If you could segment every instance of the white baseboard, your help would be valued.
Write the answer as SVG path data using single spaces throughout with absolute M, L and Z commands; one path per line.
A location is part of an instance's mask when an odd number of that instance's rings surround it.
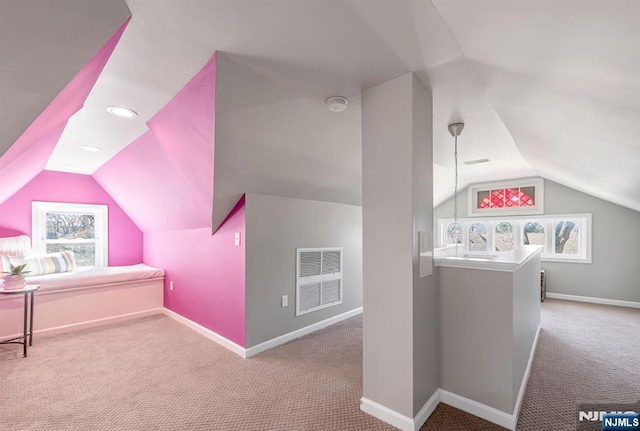
M 120 315 L 88 321 L 59 326 L 55 327 L 38 330 L 34 330 L 34 335 L 45 336 L 50 336 L 68 332 L 100 326 L 144 317 L 152 315 L 161 314 L 164 310 L 161 308 L 157 308 L 153 309 L 147 310 Z M 7 338 L 17 337 L 22 335 L 21 333 L 8 336 Z
M 592 297 L 580 296 L 576 295 L 562 294 L 557 293 L 547 292 L 546 297 L 552 299 L 556 299 L 572 301 L 581 302 L 618 306 L 634 308 L 640 308 L 640 302 L 636 302 Z
M 414 427 L 414 431 L 418 431 L 425 423 L 436 408 L 440 401 L 440 389 L 437 389 L 430 398 L 424 405 L 418 413 L 413 419 Z
M 163 311 L 165 315 L 181 323 L 211 340 L 244 358 L 246 358 L 246 349 L 232 341 L 201 325 L 171 310 L 164 308 Z
M 437 389 L 414 418 L 410 418 L 384 406 L 363 397 L 361 401 L 361 410 L 403 431 L 418 431 L 428 419 L 440 402 L 444 403 L 481 418 L 511 430 L 515 430 L 519 414 L 530 373 L 541 329 L 540 324 L 536 332 L 527 366 L 525 371 L 516 402 L 513 414 L 510 414 L 470 399 L 461 396 L 443 389 Z
M 295 339 L 324 328 L 331 325 L 355 316 L 362 313 L 363 309 L 364 308 L 360 307 L 341 314 L 294 331 L 261 343 L 246 349 L 246 359 L 267 350 L 278 346 Z
M 195 322 L 168 309 L 164 308 L 163 312 L 168 316 L 201 334 L 213 341 L 230 350 L 245 359 L 267 350 L 308 334 L 328 326 L 362 313 L 362 307 L 350 311 L 283 335 L 259 344 L 250 348 L 245 348 L 207 328 Z
M 491 422 L 504 427 L 510 430 L 515 430 L 515 425 L 517 421 L 514 415 L 506 413 L 502 411 L 478 402 L 461 396 L 445 390 L 440 389 L 440 401 L 444 403 Z
M 541 326 L 539 323 L 536 333 L 532 346 L 527 366 L 523 378 L 514 409 L 513 415 L 514 419 L 514 430 L 517 423 L 517 421 L 528 382 L 538 341 L 541 330 Z
M 366 413 L 403 431 L 415 431 L 413 419 L 397 412 L 380 404 L 363 397 L 360 399 L 360 409 Z

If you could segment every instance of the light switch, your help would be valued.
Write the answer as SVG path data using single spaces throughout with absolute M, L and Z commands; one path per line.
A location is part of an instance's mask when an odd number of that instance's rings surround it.
M 288 295 L 283 295 L 281 299 L 281 306 L 283 307 L 287 307 L 288 305 Z

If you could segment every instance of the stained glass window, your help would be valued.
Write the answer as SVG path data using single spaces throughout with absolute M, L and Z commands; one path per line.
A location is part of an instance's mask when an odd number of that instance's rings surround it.
M 526 207 L 532 207 L 536 204 L 533 196 L 535 196 L 535 187 L 524 187 L 520 188 L 505 188 L 477 191 L 477 205 L 478 209 L 497 208 Z

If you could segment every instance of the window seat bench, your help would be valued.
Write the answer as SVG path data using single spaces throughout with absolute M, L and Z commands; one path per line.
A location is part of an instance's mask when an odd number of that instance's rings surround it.
M 35 295 L 34 334 L 51 334 L 63 332 L 161 313 L 163 305 L 164 270 L 141 264 L 137 265 L 106 267 L 83 269 L 70 272 L 27 277 L 27 283 L 41 285 L 40 289 Z M 0 339 L 20 333 L 22 321 L 22 302 L 10 296 L 1 296 L 0 301 Z

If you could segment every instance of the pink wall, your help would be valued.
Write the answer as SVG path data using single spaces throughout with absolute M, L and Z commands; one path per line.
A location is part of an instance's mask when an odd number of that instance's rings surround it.
M 121 151 L 92 175 L 114 199 L 122 206 L 132 219 L 145 233 L 151 232 L 211 227 L 213 198 L 213 156 L 215 101 L 216 58 L 215 53 L 205 66 L 186 84 L 184 88 L 147 123 L 149 131 Z
M 216 233 L 212 237 L 210 228 L 148 233 L 144 233 L 144 262 L 149 265 L 165 268 L 165 285 L 164 306 L 169 309 L 217 333 L 241 346 L 245 345 L 245 204 L 243 197 Z M 241 247 L 234 246 L 234 236 L 237 231 L 241 234 Z M 174 284 L 174 290 L 170 291 L 168 287 L 171 280 Z
M 14 195 L 0 205 L 0 237 L 24 234 L 31 236 L 32 225 L 31 208 L 32 201 L 64 202 L 72 203 L 103 204 L 109 205 L 109 265 L 114 266 L 141 263 L 143 256 L 143 234 L 124 212 L 91 176 L 47 171 L 43 171 Z
M 0 203 L 4 202 L 11 196 L 23 187 L 44 169 L 66 125 L 68 119 L 81 108 L 117 44 L 129 21 L 128 19 L 56 97 L 42 113 L 27 129 L 0 159 Z
M 144 263 L 166 270 L 164 306 L 240 345 L 245 347 L 245 258 L 244 247 L 245 215 L 244 198 L 239 202 L 219 230 L 212 236 L 213 177 L 216 58 L 215 53 L 208 62 L 177 95 L 148 122 L 149 131 L 133 143 L 121 151 L 95 173 L 94 177 L 144 232 Z M 243 238 L 241 247 L 234 247 L 234 232 L 240 232 Z M 171 292 L 168 287 L 171 280 L 176 288 Z

